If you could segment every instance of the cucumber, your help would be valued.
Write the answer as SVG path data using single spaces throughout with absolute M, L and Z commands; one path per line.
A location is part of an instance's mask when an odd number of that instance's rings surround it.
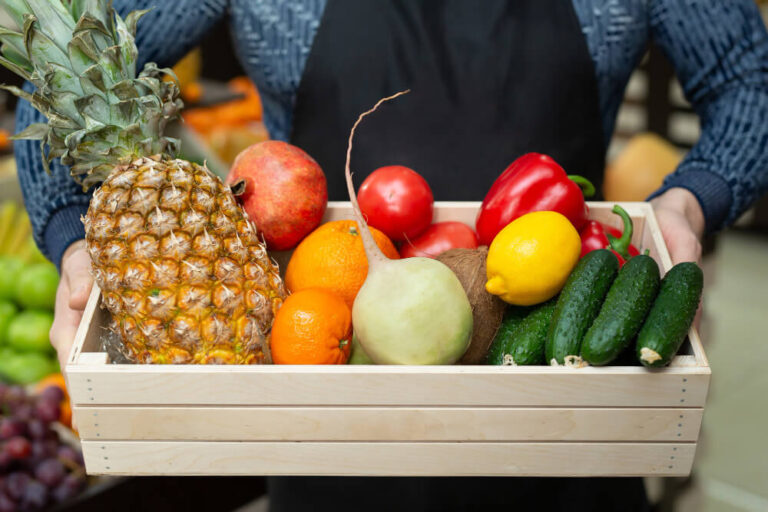
M 538 306 L 522 320 L 512 333 L 510 339 L 511 341 L 504 353 L 503 364 L 508 365 L 535 365 L 544 364 L 545 358 L 545 344 L 552 317 L 556 304 L 554 299 Z
M 578 263 L 566 282 L 557 302 L 547 335 L 545 347 L 545 360 L 550 364 L 564 364 L 567 356 L 579 356 L 582 340 L 587 330 L 598 314 L 607 293 L 616 276 L 619 267 L 617 257 L 608 249 L 599 249 L 586 254 Z
M 653 259 L 645 255 L 637 255 L 629 260 L 620 270 L 608 293 L 597 317 L 587 331 L 582 342 L 581 355 L 582 359 L 593 365 L 606 365 L 622 352 L 638 333 L 647 315 L 658 292 L 660 279 L 658 266 Z
M 686 262 L 673 266 L 661 282 L 660 290 L 639 333 L 636 348 L 637 357 L 643 365 L 650 367 L 666 366 L 676 354 L 688 333 L 699 305 L 703 286 L 703 273 L 696 263 Z
M 505 311 L 502 322 L 496 334 L 486 357 L 487 364 L 494 365 L 502 365 L 504 361 L 504 355 L 511 341 L 511 337 L 514 330 L 531 311 L 534 308 L 509 305 Z

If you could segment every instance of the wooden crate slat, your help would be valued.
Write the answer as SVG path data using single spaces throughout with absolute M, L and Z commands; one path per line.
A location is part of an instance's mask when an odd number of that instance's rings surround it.
M 373 366 L 278 366 L 274 365 L 230 367 L 220 366 L 103 365 L 99 366 L 71 366 L 69 372 L 70 393 L 75 404 L 188 405 L 374 405 L 496 406 L 625 407 L 703 407 L 709 380 L 709 370 L 696 367 L 679 367 L 650 371 L 640 367 L 583 368 L 450 366 L 421 367 Z
M 633 409 L 593 408 L 574 409 L 554 408 L 495 408 L 325 407 L 76 407 L 79 435 L 82 440 L 197 440 L 224 441 L 563 441 L 697 441 L 704 409 L 642 408 Z
M 694 443 L 445 443 L 271 442 L 83 441 L 86 465 L 90 474 L 137 475 L 274 475 L 479 476 L 684 476 L 690 472 L 695 450 Z

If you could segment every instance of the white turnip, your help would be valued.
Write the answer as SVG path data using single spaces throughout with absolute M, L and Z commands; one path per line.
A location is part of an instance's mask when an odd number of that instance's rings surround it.
M 371 109 L 359 116 L 350 133 L 345 168 L 348 191 L 362 238 L 369 266 L 368 275 L 354 302 L 353 309 L 353 322 L 355 333 L 366 353 L 376 364 L 404 364 L 421 365 L 454 364 L 468 348 L 473 328 L 472 308 L 459 280 L 447 266 L 437 260 L 421 257 L 391 260 L 382 253 L 376 244 L 360 211 L 351 177 L 350 160 L 354 132 L 364 117 L 373 112 L 384 102 L 408 92 L 404 91 L 381 100 Z

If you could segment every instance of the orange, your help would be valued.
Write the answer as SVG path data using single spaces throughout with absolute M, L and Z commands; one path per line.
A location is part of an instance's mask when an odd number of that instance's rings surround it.
M 350 220 L 340 220 L 323 224 L 305 238 L 294 251 L 286 269 L 285 280 L 287 288 L 292 292 L 315 287 L 332 291 L 344 300 L 351 310 L 355 297 L 367 278 L 368 265 L 357 223 Z M 369 228 L 379 248 L 391 259 L 399 259 L 398 251 L 386 235 L 374 228 Z
M 3 150 L 10 149 L 11 145 L 10 133 L 8 131 L 0 129 L 0 150 Z
M 352 329 L 351 312 L 343 300 L 334 294 L 323 289 L 309 288 L 292 294 L 283 303 L 274 320 L 271 332 L 270 346 L 273 362 L 277 364 L 344 364 L 349 357 L 352 339 Z

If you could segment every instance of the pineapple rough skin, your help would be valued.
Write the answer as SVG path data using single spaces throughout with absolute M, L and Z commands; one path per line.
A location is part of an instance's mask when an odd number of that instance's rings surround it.
M 87 246 L 92 260 L 95 280 L 103 292 L 104 304 L 114 317 L 114 327 L 122 337 L 130 359 L 142 363 L 254 364 L 270 362 L 268 338 L 274 315 L 286 295 L 276 265 L 272 264 L 250 220 L 220 179 L 205 168 L 191 162 L 154 157 L 137 159 L 129 165 L 118 167 L 95 193 L 84 221 Z

